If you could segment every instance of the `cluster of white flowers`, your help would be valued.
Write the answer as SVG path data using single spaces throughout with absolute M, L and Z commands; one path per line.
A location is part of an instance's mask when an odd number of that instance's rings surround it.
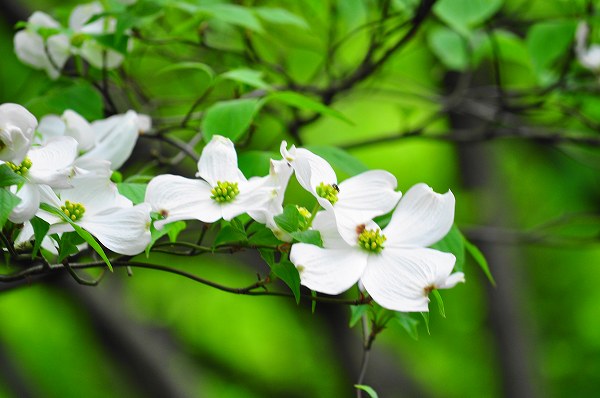
M 70 56 L 80 56 L 93 66 L 99 69 L 112 69 L 117 67 L 123 62 L 124 58 L 122 54 L 102 43 L 99 39 L 103 38 L 116 31 L 116 19 L 112 17 L 101 17 L 97 19 L 92 18 L 101 14 L 105 11 L 100 1 L 76 6 L 70 15 L 67 27 L 63 27 L 55 19 L 43 12 L 37 11 L 31 15 L 26 24 L 25 28 L 17 33 L 14 38 L 15 51 L 19 59 L 24 63 L 34 68 L 44 70 L 53 79 L 57 79 Z
M 143 251 L 150 243 L 151 212 L 156 212 L 154 227 L 161 230 L 166 224 L 182 220 L 199 220 L 206 223 L 232 219 L 244 214 L 265 225 L 282 241 L 293 242 L 292 231 L 282 229 L 276 220 L 282 216 L 284 196 L 291 175 L 295 174 L 299 184 L 316 198 L 314 214 L 296 205 L 300 219 L 299 231 L 318 231 L 323 246 L 300 242 L 292 243 L 289 258 L 299 272 L 301 284 L 317 292 L 339 294 L 356 284 L 385 308 L 400 311 L 428 311 L 429 292 L 435 289 L 449 288 L 464 280 L 462 272 L 452 273 L 456 258 L 451 254 L 428 248 L 447 234 L 453 224 L 455 199 L 452 193 L 438 194 L 425 184 L 417 184 L 401 198 L 395 177 L 384 170 L 367 171 L 339 183 L 330 163 L 305 148 L 288 147 L 284 140 L 280 148 L 282 159 L 271 160 L 270 175 L 247 179 L 238 167 L 236 151 L 231 140 L 216 134 L 203 150 L 198 163 L 197 180 L 169 174 L 154 177 L 147 186 L 144 203 L 136 205 L 120 194 L 111 179 L 112 169 L 119 168 L 131 153 L 139 132 L 150 127 L 148 118 L 133 111 L 90 123 L 73 111 L 44 117 L 38 126 L 35 117 L 19 104 L 0 105 L 0 159 L 25 180 L 23 184 L 9 188 L 22 200 L 8 217 L 12 222 L 25 224 L 17 243 L 33 239 L 34 231 L 30 221 L 35 215 L 50 224 L 48 235 L 74 231 L 73 225 L 64 220 L 64 216 L 96 237 L 106 248 L 121 254 L 134 255 Z M 388 225 L 382 230 L 372 219 L 393 212 Z M 41 202 L 62 210 L 62 217 L 40 208 Z M 54 242 L 46 237 L 43 247 L 53 251 Z
M 118 253 L 130 255 L 141 253 L 150 241 L 150 207 L 146 204 L 136 205 L 120 194 L 111 179 L 112 169 L 119 168 L 130 155 L 137 140 L 139 132 L 149 128 L 149 118 L 131 111 L 102 120 L 90 123 L 74 111 L 66 111 L 62 116 L 52 115 L 44 117 L 38 126 L 36 118 L 22 106 L 15 104 L 2 104 L 0 108 L 0 162 L 6 164 L 17 174 L 23 177 L 24 183 L 19 186 L 14 185 L 9 188 L 21 200 L 9 216 L 9 220 L 18 224 L 25 223 L 16 243 L 21 243 L 32 239 L 34 232 L 30 220 L 36 215 L 50 224 L 49 235 L 73 231 L 73 226 L 61 218 L 39 208 L 41 203 L 46 203 L 59 209 L 75 223 L 94 235 L 106 248 Z M 43 247 L 52 252 L 56 252 L 55 242 L 46 237 Z

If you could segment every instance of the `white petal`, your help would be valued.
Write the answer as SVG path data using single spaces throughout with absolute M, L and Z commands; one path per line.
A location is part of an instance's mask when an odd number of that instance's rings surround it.
M 40 144 L 45 144 L 48 139 L 54 137 L 64 136 L 66 128 L 65 123 L 61 117 L 57 115 L 46 115 L 41 119 L 38 127 L 38 131 L 41 135 Z
M 444 194 L 438 194 L 425 184 L 417 184 L 408 190 L 397 206 L 389 223 L 384 232 L 387 238 L 386 247 L 426 247 L 442 239 L 448 232 L 452 226 L 454 218 L 455 199 L 451 191 Z
M 386 308 L 397 311 L 407 312 L 428 311 L 428 293 L 431 288 L 437 288 L 438 281 L 445 281 L 451 273 L 455 263 L 455 257 L 451 254 L 425 248 L 397 249 L 386 247 L 381 253 L 369 255 L 368 264 L 362 277 L 361 282 L 369 293 L 377 303 Z
M 211 223 L 219 220 L 222 216 L 221 206 L 211 198 L 211 187 L 204 181 L 185 178 L 180 176 L 172 175 L 159 175 L 151 180 L 146 191 L 145 201 L 151 205 L 153 211 L 158 212 L 164 215 L 165 219 L 154 223 L 155 227 L 159 229 L 165 224 L 180 220 L 186 220 L 197 219 L 201 221 Z
M 69 189 L 65 189 L 58 191 L 62 203 L 67 200 L 76 203 L 81 203 L 85 208 L 86 215 L 96 215 L 115 208 L 130 208 L 132 204 L 130 200 L 119 194 L 117 187 L 107 178 L 100 176 L 85 177 L 72 179 L 73 187 Z
M 69 19 L 69 27 L 75 31 L 80 31 L 94 15 L 102 13 L 104 10 L 102 6 L 99 2 L 93 2 L 76 6 L 71 13 Z M 104 31 L 101 29 L 98 31 L 88 33 L 101 33 Z
M 82 159 L 90 159 L 92 158 L 111 161 L 111 168 L 115 170 L 121 167 L 130 156 L 137 141 L 138 136 L 137 115 L 134 111 L 128 111 L 126 114 L 113 116 L 104 120 L 93 122 L 92 127 L 96 136 L 96 146 L 91 150 L 80 157 Z
M 118 253 L 126 255 L 133 255 L 141 253 L 149 243 L 151 238 L 150 231 L 150 207 L 147 203 L 143 203 L 130 208 L 121 208 L 109 213 L 105 213 L 90 217 L 84 216 L 78 224 L 93 235 L 105 246 L 112 251 Z
M 237 165 L 237 155 L 232 141 L 225 137 L 218 135 L 214 135 L 210 141 L 203 150 L 200 158 L 198 162 L 198 171 L 197 175 L 207 181 L 211 186 L 215 186 L 218 181 L 237 182 L 244 180 L 240 178 L 240 172 Z
M 46 184 L 56 188 L 66 188 L 71 186 L 70 179 L 73 173 L 72 165 L 77 153 L 77 141 L 71 137 L 63 136 L 49 139 L 45 146 L 33 148 L 29 151 L 28 156 L 32 162 L 32 166 L 29 171 L 28 178 L 32 182 L 40 184 Z
M 316 196 L 316 188 L 320 183 L 329 184 L 337 184 L 337 178 L 333 169 L 326 160 L 303 148 L 297 148 L 295 151 L 295 158 L 290 163 L 294 169 L 296 177 L 302 187 Z
M 40 201 L 40 194 L 36 185 L 27 183 L 26 183 L 15 193 L 22 201 L 13 209 L 8 218 L 12 223 L 23 223 L 31 219 L 39 209 Z
M 396 179 L 391 173 L 381 170 L 372 170 L 357 175 L 346 180 L 339 184 L 338 201 L 333 205 L 336 210 L 360 212 L 365 222 L 377 216 L 385 214 L 391 211 L 396 205 L 400 199 L 401 193 L 395 191 L 397 184 Z
M 95 134 L 89 122 L 76 112 L 71 110 L 67 110 L 63 113 L 62 118 L 65 123 L 65 135 L 73 137 L 77 141 L 79 145 L 78 147 L 80 151 L 86 151 L 93 147 L 95 143 Z
M 339 233 L 334 213 L 330 211 L 319 211 L 315 217 L 312 224 L 312 229 L 319 231 L 325 248 L 336 249 L 347 249 L 351 245 L 356 246 L 357 236 L 355 233 L 354 240 L 351 244 L 347 243 Z
M 29 111 L 20 105 L 11 103 L 0 104 L 0 140 L 1 146 L 0 153 L 0 160 L 9 161 L 16 163 L 20 163 L 24 158 L 31 146 L 35 129 L 37 125 L 37 120 Z
M 292 245 L 290 256 L 290 260 L 295 265 L 299 272 L 301 280 L 301 284 L 312 290 L 323 293 L 332 295 L 339 294 L 347 290 L 357 282 L 365 269 L 367 262 L 367 254 L 356 249 L 351 248 L 343 249 L 326 249 L 313 245 L 301 243 Z

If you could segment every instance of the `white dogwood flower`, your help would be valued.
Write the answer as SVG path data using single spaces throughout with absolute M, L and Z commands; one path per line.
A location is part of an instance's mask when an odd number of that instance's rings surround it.
M 114 252 L 126 255 L 135 255 L 141 253 L 150 242 L 150 205 L 143 203 L 134 206 L 128 199 L 119 194 L 115 184 L 105 177 L 93 176 L 95 177 L 75 179 L 73 188 L 54 191 L 48 187 L 41 187 L 41 200 L 59 209 L 73 221 L 98 239 L 105 247 Z M 75 231 L 72 226 L 56 215 L 40 210 L 36 215 L 50 224 L 49 234 Z
M 289 151 L 286 149 L 287 143 L 283 141 L 280 148 L 283 158 L 288 161 L 293 168 L 297 179 L 301 186 L 315 196 L 321 206 L 326 210 L 334 213 L 337 227 L 342 237 L 350 245 L 356 245 L 355 232 L 356 227 L 376 217 L 390 212 L 396 205 L 400 199 L 401 193 L 395 191 L 397 184 L 396 178 L 387 171 L 379 170 L 371 170 L 349 178 L 338 184 L 336 175 L 332 167 L 327 161 L 304 148 L 296 148 L 293 144 Z
M 319 212 L 312 226 L 321 233 L 324 247 L 301 243 L 293 244 L 289 258 L 299 271 L 302 284 L 313 290 L 328 294 L 340 294 L 359 281 L 375 301 L 385 308 L 405 312 L 428 311 L 428 294 L 434 289 L 450 288 L 465 280 L 462 272 L 451 274 L 455 261 L 454 255 L 427 248 L 445 236 L 453 224 L 455 199 L 452 193 L 438 194 L 425 184 L 418 184 L 410 189 L 398 204 L 388 225 L 383 231 L 373 222 L 367 222 L 355 231 L 355 246 L 348 245 L 339 235 L 335 221 L 330 212 Z
M 38 130 L 42 136 L 40 142 L 45 142 L 49 137 L 66 135 L 74 138 L 79 142 L 80 160 L 97 159 L 110 161 L 112 169 L 119 169 L 131 155 L 140 134 L 151 129 L 151 119 L 146 115 L 139 114 L 132 110 L 125 113 L 111 116 L 107 118 L 90 123 L 77 113 L 71 110 L 66 110 L 61 116 L 55 115 L 48 115 L 42 118 Z
M 31 146 L 34 134 L 37 124 L 36 118 L 26 109 L 20 105 L 11 103 L 0 104 L 0 161 L 4 161 L 20 163 L 25 157 Z
M 180 220 L 196 219 L 204 222 L 211 223 L 221 219 L 229 220 L 241 214 L 252 211 L 265 211 L 268 206 L 269 198 L 268 194 L 269 186 L 261 179 L 247 180 L 237 166 L 237 155 L 230 139 L 215 134 L 204 149 L 198 162 L 198 171 L 196 175 L 203 180 L 191 179 L 173 175 L 160 175 L 152 179 L 148 185 L 146 192 L 145 201 L 151 204 L 153 210 L 161 214 L 165 218 L 154 223 L 159 230 L 165 224 Z
M 36 69 L 45 70 L 50 78 L 55 79 L 59 77 L 61 71 L 70 55 L 70 43 L 69 38 L 66 34 L 58 32 L 61 28 L 60 24 L 50 16 L 42 12 L 37 11 L 32 14 L 28 20 L 27 28 L 16 33 L 14 40 L 15 53 L 22 62 Z M 55 29 L 57 32 L 45 38 L 39 32 L 40 29 Z
M 47 186 L 58 188 L 70 188 L 72 184 L 72 178 L 75 174 L 73 163 L 77 154 L 77 142 L 71 137 L 54 137 L 45 146 L 32 147 L 27 156 L 21 163 L 6 163 L 14 172 L 25 178 L 26 182 L 17 190 L 16 186 L 10 188 L 22 200 L 12 211 L 8 218 L 15 223 L 22 223 L 32 218 L 38 210 L 40 202 L 40 186 Z

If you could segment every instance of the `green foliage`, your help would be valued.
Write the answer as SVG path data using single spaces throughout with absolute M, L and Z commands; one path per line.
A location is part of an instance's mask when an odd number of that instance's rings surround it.
M 4 188 L 0 188 L 0 228 L 3 227 L 12 211 L 21 201 L 21 199 L 12 193 L 8 190 Z
M 418 326 L 419 322 L 415 319 L 413 317 L 410 313 L 395 312 L 394 316 L 394 320 L 405 330 L 412 339 L 418 340 Z
M 117 187 L 120 194 L 131 200 L 134 205 L 139 204 L 144 202 L 145 195 L 147 184 L 135 183 L 118 183 Z
M 186 229 L 187 224 L 183 221 L 178 221 L 164 225 L 162 229 L 158 230 L 152 224 L 151 229 L 151 240 L 145 251 L 146 256 L 147 258 L 150 254 L 151 249 L 158 240 L 163 236 L 168 235 L 170 242 L 175 242 L 180 232 Z
M 367 316 L 368 313 L 371 307 L 369 306 L 371 305 L 351 305 L 350 308 L 351 312 L 351 316 L 349 322 L 349 327 L 353 327 L 360 321 L 363 316 Z
M 213 135 L 222 135 L 230 139 L 234 142 L 238 141 L 249 128 L 257 112 L 259 111 L 261 104 L 258 99 L 240 99 L 234 100 L 218 102 L 212 106 L 207 110 L 202 122 L 203 136 L 206 142 L 209 142 Z
M 526 43 L 537 75 L 540 83 L 547 83 L 553 81 L 557 77 L 557 73 L 552 73 L 552 66 L 557 60 L 566 55 L 573 42 L 576 22 L 567 20 L 565 21 L 554 21 L 538 23 L 529 28 L 526 39 Z
M 8 165 L 4 164 L 0 164 L 0 187 L 4 187 L 13 185 L 17 185 L 21 186 L 26 180 L 25 178 L 13 172 L 13 171 Z
M 346 151 L 342 149 L 331 146 L 323 146 L 310 145 L 307 148 L 316 154 L 322 157 L 330 163 L 335 168 L 351 176 L 359 174 L 368 170 L 368 167 L 361 161 Z
M 465 259 L 465 238 L 459 230 L 456 225 L 453 225 L 449 232 L 443 239 L 431 246 L 433 248 L 439 250 L 443 252 L 452 253 L 456 257 L 455 270 L 461 272 L 463 271 Z
M 245 242 L 247 241 L 247 235 L 244 226 L 238 219 L 234 219 L 229 222 L 225 220 L 221 221 L 221 227 L 214 241 L 214 246 L 225 245 L 225 244 Z
M 301 302 L 300 301 L 300 277 L 298 271 L 294 265 L 288 260 L 284 259 L 278 263 L 274 263 L 271 268 L 272 272 L 279 278 L 291 289 L 297 303 Z
M 462 71 L 469 67 L 469 53 L 465 39 L 461 35 L 450 29 L 446 28 L 439 28 L 430 31 L 428 35 L 428 43 L 430 47 L 435 54 L 448 69 Z
M 476 27 L 484 22 L 498 11 L 502 6 L 504 0 L 440 0 L 434 7 L 434 11 L 437 16 L 451 27 L 460 33 L 467 36 L 471 33 L 472 29 Z
M 74 110 L 88 120 L 100 119 L 103 115 L 103 101 L 101 95 L 89 82 L 73 80 L 61 81 L 52 84 L 39 96 L 28 102 L 26 106 L 32 113 L 41 115 L 54 113 L 55 114 L 61 114 L 68 109 Z
M 339 119 L 349 124 L 354 124 L 351 120 L 345 116 L 340 112 L 333 109 L 307 96 L 291 91 L 280 91 L 269 94 L 266 98 L 270 101 L 278 101 L 290 106 L 304 110 L 307 110 Z
M 49 223 L 39 217 L 35 217 L 30 220 L 33 228 L 35 241 L 34 246 L 32 252 L 32 258 L 35 258 L 41 246 L 42 242 L 44 238 L 48 232 L 50 227 Z
M 259 71 L 243 68 L 238 69 L 234 69 L 226 72 L 220 75 L 221 78 L 235 81 L 246 84 L 259 89 L 270 90 L 272 89 L 270 85 L 263 80 L 263 73 Z
M 375 390 L 371 387 L 367 385 L 361 385 L 358 384 L 354 385 L 354 387 L 360 390 L 366 391 L 370 398 L 378 398 L 378 395 Z

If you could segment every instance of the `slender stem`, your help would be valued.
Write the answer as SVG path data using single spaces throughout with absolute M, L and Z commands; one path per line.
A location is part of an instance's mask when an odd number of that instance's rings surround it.
M 374 338 L 371 337 L 373 334 L 369 329 L 368 319 L 366 314 L 363 314 L 361 319 L 362 323 L 363 347 L 363 354 L 360 372 L 356 384 L 359 385 L 363 384 L 364 377 L 365 377 L 368 366 L 371 345 Z M 357 389 L 357 398 L 362 398 L 362 390 Z

